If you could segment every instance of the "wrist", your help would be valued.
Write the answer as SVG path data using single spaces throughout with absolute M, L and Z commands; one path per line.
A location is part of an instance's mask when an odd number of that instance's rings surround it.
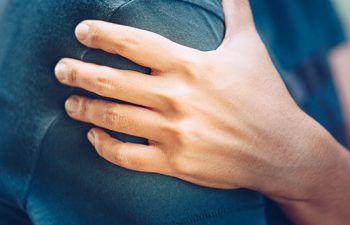
M 286 178 L 276 193 L 267 193 L 268 196 L 280 204 L 290 217 L 298 224 L 328 224 L 341 225 L 350 220 L 348 210 L 350 199 L 350 156 L 346 149 L 337 142 L 321 125 L 310 119 L 299 132 L 296 136 L 300 140 L 299 144 L 294 145 L 294 150 L 304 152 L 298 156 L 301 159 L 295 162 L 295 170 L 286 171 L 283 175 Z
M 278 178 L 274 183 L 274 187 L 271 187 L 271 183 L 266 185 L 266 189 L 262 188 L 262 192 L 278 202 L 291 201 L 318 201 L 319 196 L 324 196 L 324 192 L 328 192 L 331 185 L 330 179 L 338 179 L 344 175 L 344 171 L 349 170 L 350 166 L 348 153 L 322 126 L 302 112 L 303 115 L 298 115 L 292 125 L 286 126 L 286 142 L 284 152 L 285 152 L 281 168 L 274 172 Z
M 276 200 L 289 217 L 297 224 L 310 225 L 316 224 L 321 225 L 346 225 L 350 219 L 350 215 L 348 211 L 350 199 L 350 179 L 349 175 L 350 171 L 350 158 L 348 152 L 340 150 L 337 155 L 341 157 L 336 161 L 336 165 L 326 173 L 319 172 L 320 175 L 317 182 L 311 184 L 312 187 L 301 200 L 285 199 L 280 198 Z

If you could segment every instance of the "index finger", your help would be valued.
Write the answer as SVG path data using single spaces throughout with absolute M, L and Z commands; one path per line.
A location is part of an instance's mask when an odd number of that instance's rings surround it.
M 79 24 L 76 29 L 76 35 L 79 41 L 85 45 L 92 48 L 100 49 L 113 54 L 117 54 L 129 59 L 140 65 L 159 71 L 170 71 L 176 64 L 176 60 L 181 58 L 186 52 L 191 51 L 191 49 L 171 41 L 155 33 L 131 27 L 101 21 L 87 20 Z

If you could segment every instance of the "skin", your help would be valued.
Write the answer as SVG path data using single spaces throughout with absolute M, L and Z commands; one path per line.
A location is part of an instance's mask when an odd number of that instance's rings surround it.
M 295 103 L 289 94 L 272 62 L 268 53 L 255 28 L 248 0 L 223 0 L 226 18 L 226 36 L 221 46 L 216 51 L 204 52 L 179 45 L 156 34 L 134 28 L 97 21 L 84 21 L 76 28 L 76 35 L 79 41 L 86 46 L 121 55 L 139 64 L 152 69 L 152 77 L 137 72 L 114 69 L 67 58 L 60 61 L 55 70 L 57 79 L 63 84 L 88 90 L 103 96 L 123 100 L 137 105 L 120 104 L 78 96 L 73 96 L 68 99 L 65 105 L 68 115 L 74 119 L 94 124 L 99 127 L 149 139 L 149 145 L 124 143 L 111 137 L 100 128 L 95 128 L 89 131 L 88 138 L 101 156 L 114 164 L 137 171 L 158 173 L 179 178 L 202 186 L 225 189 L 246 188 L 261 192 L 278 202 L 288 215 L 296 224 L 345 225 L 350 219 L 348 211 L 350 204 L 350 155 L 324 128 L 304 113 Z M 151 47 L 157 45 L 156 49 Z
M 345 118 L 347 123 L 348 131 L 348 138 L 350 141 L 350 90 L 349 86 L 350 82 L 350 78 L 349 74 L 350 68 L 350 44 L 345 44 L 338 47 L 332 51 L 329 57 L 329 61 L 331 62 L 332 70 L 334 75 L 334 79 L 336 83 L 343 108 Z

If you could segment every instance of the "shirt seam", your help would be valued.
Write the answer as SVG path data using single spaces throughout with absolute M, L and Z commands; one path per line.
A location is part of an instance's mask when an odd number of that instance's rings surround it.
M 192 217 L 182 220 L 184 221 L 168 223 L 162 224 L 160 225 L 189 225 L 196 224 L 202 221 L 210 219 L 215 218 L 221 217 L 235 212 L 239 212 L 249 210 L 263 209 L 265 208 L 265 204 L 263 203 L 259 203 L 261 204 L 256 204 L 252 206 L 246 205 L 248 206 L 234 207 L 236 208 L 221 209 L 214 211 L 208 212 Z

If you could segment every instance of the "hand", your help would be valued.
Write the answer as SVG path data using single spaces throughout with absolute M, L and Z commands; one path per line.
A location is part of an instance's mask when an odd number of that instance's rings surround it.
M 315 172 L 319 172 L 319 162 L 330 153 L 313 150 L 318 146 L 305 140 L 314 140 L 320 129 L 318 125 L 301 111 L 292 100 L 272 62 L 266 49 L 255 28 L 248 0 L 227 0 L 223 2 L 226 18 L 226 36 L 221 46 L 216 51 L 204 52 L 179 45 L 153 33 L 129 27 L 98 21 L 85 21 L 77 27 L 76 35 L 80 42 L 87 46 L 123 56 L 141 65 L 152 69 L 152 77 L 137 72 L 114 69 L 71 59 L 62 59 L 56 67 L 56 77 L 64 84 L 85 89 L 103 96 L 122 100 L 133 104 L 121 104 L 75 96 L 68 99 L 66 103 L 66 110 L 72 118 L 112 130 L 149 139 L 149 145 L 124 143 L 114 139 L 101 129 L 95 128 L 88 133 L 88 138 L 102 157 L 117 165 L 133 170 L 158 173 L 176 177 L 202 186 L 221 188 L 247 188 L 260 191 L 275 197 L 302 198 L 311 187 L 300 185 L 311 179 L 315 180 Z

